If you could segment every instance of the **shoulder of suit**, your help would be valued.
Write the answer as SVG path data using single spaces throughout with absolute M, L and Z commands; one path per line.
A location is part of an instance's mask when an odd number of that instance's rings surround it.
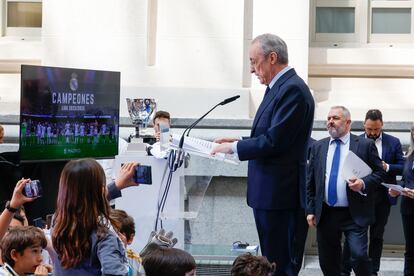
M 399 138 L 398 138 L 394 136 L 383 132 L 382 134 L 382 138 L 386 140 L 388 139 L 388 140 L 396 143 L 400 143 L 400 142 Z
M 322 139 L 321 139 L 314 142 L 313 145 L 313 146 L 317 147 L 315 146 L 319 146 L 323 144 L 328 142 L 329 144 L 330 138 L 331 137 L 327 137 Z

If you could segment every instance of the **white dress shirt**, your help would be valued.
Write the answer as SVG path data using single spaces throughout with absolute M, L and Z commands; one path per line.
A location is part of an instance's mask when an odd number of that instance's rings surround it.
M 377 149 L 379 157 L 382 159 L 382 154 L 383 150 L 382 143 L 382 131 L 380 135 L 375 141 L 375 145 Z M 386 168 L 386 172 L 390 171 L 389 170 L 389 166 L 387 163 Z M 366 134 L 365 133 L 365 138 L 367 139 L 371 139 L 369 138 L 368 138 Z

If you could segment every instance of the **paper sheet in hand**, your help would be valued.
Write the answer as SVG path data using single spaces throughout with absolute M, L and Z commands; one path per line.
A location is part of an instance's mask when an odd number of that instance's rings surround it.
M 347 181 L 347 180 L 355 177 L 357 178 L 361 178 L 366 176 L 372 173 L 372 169 L 362 160 L 354 153 L 350 150 L 344 161 L 344 163 L 341 174 L 343 178 Z
M 235 159 L 233 155 L 227 155 L 223 153 L 218 153 L 212 157 L 210 154 L 213 148 L 219 144 L 198 138 L 185 136 L 183 146 L 183 150 L 189 153 L 212 159 L 214 159 L 226 162 L 237 165 L 240 163 Z M 178 148 L 181 137 L 177 134 L 173 134 L 171 143 L 172 147 Z
M 405 192 L 404 191 L 404 188 L 402 186 L 394 184 L 382 183 L 380 183 L 384 186 L 390 189 L 395 190 L 401 193 Z

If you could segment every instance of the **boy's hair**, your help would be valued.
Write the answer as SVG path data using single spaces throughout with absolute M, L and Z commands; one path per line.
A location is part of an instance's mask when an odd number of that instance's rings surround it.
M 271 264 L 266 257 L 262 256 L 254 256 L 249 253 L 238 256 L 233 263 L 231 271 L 231 276 L 266 276 L 270 273 L 274 272 L 275 268 L 276 267 L 274 263 Z
M 112 225 L 115 229 L 116 230 L 126 236 L 127 241 L 130 241 L 133 235 L 135 235 L 135 226 L 134 219 L 130 216 L 123 210 L 117 209 L 112 209 L 110 212 L 110 220 Z
M 172 248 L 159 246 L 155 246 L 155 249 L 153 250 L 147 255 L 143 257 L 143 261 L 142 263 L 147 276 L 159 276 L 163 275 L 174 276 L 182 276 L 196 268 L 195 260 L 193 256 L 185 251 L 176 248 Z
M 2 261 L 8 264 L 12 267 L 14 267 L 15 263 L 11 256 L 11 252 L 14 248 L 19 254 L 23 254 L 24 250 L 29 247 L 34 246 L 40 246 L 44 249 L 47 245 L 47 241 L 43 231 L 33 226 L 20 226 L 11 228 L 8 232 L 4 237 L 1 242 Z
M 169 120 L 170 122 L 171 118 L 170 120 L 170 114 L 168 112 L 164 111 L 157 111 L 154 116 L 153 120 L 153 124 L 155 124 L 155 120 L 158 118 L 165 118 Z

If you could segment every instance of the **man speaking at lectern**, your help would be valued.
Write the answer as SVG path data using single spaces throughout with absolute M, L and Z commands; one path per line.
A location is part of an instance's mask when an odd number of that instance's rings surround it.
M 235 138 L 220 138 L 215 140 L 219 145 L 212 150 L 212 155 L 219 152 L 226 153 L 236 153 L 241 161 L 249 160 L 248 170 L 247 203 L 253 210 L 262 253 L 271 262 L 276 262 L 276 271 L 274 275 L 297 275 L 293 259 L 293 244 L 296 215 L 297 211 L 304 199 L 307 143 L 311 133 L 314 114 L 314 101 L 308 87 L 305 83 L 288 64 L 288 53 L 286 43 L 276 35 L 270 34 L 264 34 L 257 37 L 252 41 L 249 52 L 250 60 L 250 71 L 256 75 L 262 84 L 267 86 L 265 94 L 254 119 L 250 137 L 241 139 Z

